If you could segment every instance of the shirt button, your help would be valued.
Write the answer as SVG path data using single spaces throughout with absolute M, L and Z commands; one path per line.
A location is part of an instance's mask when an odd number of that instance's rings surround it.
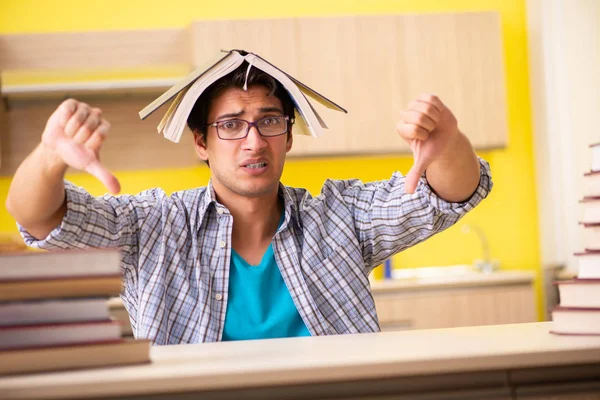
M 223 210 L 222 208 L 218 208 L 217 211 L 218 214 L 221 215 L 222 215 L 224 211 Z
M 226 242 L 225 241 L 221 241 L 219 245 L 220 245 L 221 248 L 224 248 L 226 246 Z
M 215 295 L 215 299 L 218 301 L 221 301 L 223 297 L 222 294 L 219 293 Z

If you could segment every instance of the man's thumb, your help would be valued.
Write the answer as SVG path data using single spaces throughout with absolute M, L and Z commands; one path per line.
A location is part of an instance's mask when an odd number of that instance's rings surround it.
M 412 167 L 408 173 L 405 178 L 405 183 L 404 185 L 405 189 L 405 193 L 412 194 L 414 193 L 416 189 L 419 182 L 420 178 L 425 171 L 424 166 L 415 163 Z
M 111 194 L 116 194 L 120 192 L 120 184 L 117 178 L 106 169 L 98 160 L 93 160 L 84 170 L 94 176 L 101 181 Z

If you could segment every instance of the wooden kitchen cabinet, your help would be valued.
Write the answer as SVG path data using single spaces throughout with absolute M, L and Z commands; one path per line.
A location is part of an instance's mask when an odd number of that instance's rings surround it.
M 331 129 L 318 139 L 298 135 L 289 156 L 314 156 L 411 153 L 407 144 L 397 138 L 395 127 L 401 110 L 422 93 L 436 93 L 455 114 L 463 131 L 476 149 L 503 148 L 507 143 L 506 97 L 501 30 L 499 14 L 492 12 L 417 14 L 249 20 L 195 21 L 192 25 L 192 39 L 196 66 L 221 48 L 236 48 L 251 49 L 348 110 L 348 114 L 328 110 L 318 104 L 316 108 Z
M 526 386 L 518 387 L 515 392 L 517 400 L 600 400 L 600 383 L 596 381 L 590 381 L 587 382 L 539 385 L 531 387 Z
M 296 136 L 290 157 L 410 154 L 410 148 L 394 133 L 399 112 L 421 93 L 435 93 L 453 110 L 463 131 L 478 151 L 507 146 L 507 126 L 504 64 L 500 18 L 497 12 L 454 13 L 232 20 L 201 20 L 181 29 L 169 29 L 39 34 L 0 35 L 0 90 L 5 117 L 0 121 L 0 139 L 2 143 L 0 175 L 12 175 L 22 160 L 37 145 L 48 116 L 64 98 L 74 97 L 103 109 L 112 126 L 109 140 L 103 150 L 103 162 L 107 168 L 115 170 L 182 167 L 202 165 L 193 151 L 190 133 L 177 145 L 157 136 L 155 128 L 166 109 L 160 110 L 145 121 L 140 121 L 137 112 L 183 75 L 167 79 L 157 86 L 157 79 L 136 77 L 135 71 L 161 70 L 179 66 L 186 73 L 202 64 L 220 49 L 240 48 L 258 53 L 304 83 L 337 102 L 349 111 L 347 115 L 315 105 L 330 129 L 322 138 Z M 90 82 L 73 82 L 73 75 L 89 75 Z M 72 80 L 56 82 L 56 74 L 62 74 Z M 35 80 L 46 73 L 48 82 Z M 120 80 L 118 71 L 131 78 Z M 112 75 L 98 81 L 98 76 Z
M 419 281 L 401 280 L 374 282 L 372 288 L 381 327 L 383 331 L 414 329 L 425 329 L 500 324 L 533 322 L 537 320 L 536 316 L 535 295 L 533 285 L 533 274 L 526 272 L 496 272 L 488 275 L 482 274 L 447 281 L 426 279 Z
M 549 394 L 530 397 L 531 396 L 518 396 L 517 399 L 521 400 L 600 400 L 600 393 L 566 393 L 564 394 L 551 395 Z

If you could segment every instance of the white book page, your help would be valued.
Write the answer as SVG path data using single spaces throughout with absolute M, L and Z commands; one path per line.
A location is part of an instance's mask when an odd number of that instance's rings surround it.
M 237 52 L 232 52 L 214 67 L 203 75 L 190 86 L 171 117 L 167 119 L 164 129 L 164 137 L 175 142 L 179 142 L 188 117 L 195 103 L 202 93 L 213 83 L 220 78 L 226 75 L 234 70 L 243 62 L 244 58 Z
M 305 123 L 311 135 L 315 137 L 320 137 L 324 132 L 318 118 L 313 111 L 312 107 L 295 83 L 284 73 L 259 57 L 254 54 L 250 53 L 245 58 L 249 63 L 270 75 L 280 82 L 288 92 L 295 103 L 296 107 Z

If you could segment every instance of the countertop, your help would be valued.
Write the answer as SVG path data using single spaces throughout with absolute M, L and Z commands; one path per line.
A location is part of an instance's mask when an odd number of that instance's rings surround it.
M 309 384 L 382 378 L 398 378 L 432 374 L 444 374 L 600 362 L 600 337 L 557 336 L 549 333 L 551 322 L 412 331 L 229 342 L 153 347 L 151 351 L 152 364 L 125 367 L 40 374 L 0 378 L 0 398 L 63 398 L 138 395 L 156 393 L 189 392 L 272 386 Z
M 501 270 L 490 273 L 482 273 L 476 272 L 453 275 L 445 275 L 426 277 L 415 277 L 377 280 L 371 281 L 371 286 L 373 293 L 383 293 L 400 289 L 407 290 L 412 290 L 446 288 L 481 287 L 520 284 L 533 284 L 535 277 L 535 273 L 531 271 L 509 270 Z

